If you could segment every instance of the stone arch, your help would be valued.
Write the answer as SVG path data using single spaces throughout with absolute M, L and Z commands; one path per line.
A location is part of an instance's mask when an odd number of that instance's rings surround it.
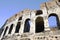
M 26 19 L 24 26 L 24 32 L 29 32 L 30 30 L 30 19 L 28 19 L 30 18 Z
M 49 15 L 48 18 L 50 18 L 52 16 L 56 18 L 57 19 L 53 19 L 56 20 L 57 27 L 60 29 L 59 24 L 59 18 L 57 14 L 53 13 Z
M 11 34 L 14 24 L 11 24 L 8 34 Z
M 4 31 L 3 37 L 4 36 L 5 36 L 6 33 L 8 29 L 8 26 L 7 26 Z
M 37 10 L 36 15 L 44 14 L 43 13 L 43 11 L 41 10 Z
M 35 21 L 35 32 L 37 33 L 45 31 L 44 30 L 44 22 L 43 17 L 37 17 Z
M 21 22 L 18 22 L 16 26 L 15 33 L 19 33 L 20 25 L 21 27 Z

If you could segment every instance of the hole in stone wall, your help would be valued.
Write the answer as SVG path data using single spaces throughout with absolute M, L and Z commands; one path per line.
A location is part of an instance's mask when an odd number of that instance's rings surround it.
M 37 33 L 45 31 L 44 30 L 44 22 L 42 17 L 37 17 L 35 21 L 36 21 L 35 26 L 36 24 L 35 31 Z
M 8 26 L 7 26 L 4 32 L 3 37 L 6 33 L 8 28 Z
M 22 20 L 22 16 L 20 17 L 19 17 L 18 21 L 21 20 Z
M 60 0 L 58 0 L 59 1 L 60 3 Z
M 30 19 L 26 19 L 24 26 L 24 32 L 29 32 L 30 30 Z
M 49 25 L 49 27 L 53 29 L 53 27 L 55 31 L 55 28 L 58 29 L 56 28 L 60 29 L 59 25 L 60 27 L 58 15 L 55 14 L 55 13 L 51 13 L 53 14 L 50 14 L 48 19 Z
M 0 37 L 1 35 L 2 34 L 4 29 L 2 27 L 0 30 Z
M 13 27 L 13 23 L 10 27 L 8 35 L 9 34 L 11 34 Z
M 20 29 L 21 22 L 18 22 L 16 28 L 15 33 L 19 33 L 19 29 Z
M 43 14 L 42 10 L 37 10 L 36 15 L 38 15 Z
M 55 38 L 58 38 L 56 35 Z

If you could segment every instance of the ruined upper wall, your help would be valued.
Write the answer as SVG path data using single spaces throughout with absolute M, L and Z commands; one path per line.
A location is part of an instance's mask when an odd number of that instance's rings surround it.
M 58 0 L 51 0 L 52 1 L 46 2 L 40 5 L 40 9 L 43 9 L 46 8 L 48 11 L 49 9 L 57 8 L 59 6 L 57 4 L 58 3 Z M 7 23 L 9 23 L 17 19 L 20 17 L 23 16 L 23 14 L 27 14 L 30 13 L 31 11 L 30 9 L 26 9 L 22 11 L 15 14 L 14 16 L 10 17 L 9 19 L 7 19 Z M 57 3 L 56 2 L 57 2 Z M 33 11 L 33 10 L 32 10 Z M 37 11 L 37 10 L 36 11 Z
M 57 6 L 60 6 L 60 1 L 58 0 L 51 0 L 49 1 L 44 3 L 40 5 L 40 9 L 44 9 L 45 8 L 50 9 L 57 8 Z
M 56 2 L 57 1 L 48 1 L 50 2 L 46 2 L 40 5 L 41 10 L 42 9 L 46 8 L 49 9 L 57 5 Z
M 7 23 L 9 23 L 17 19 L 18 19 L 18 18 L 23 16 L 23 14 L 26 14 L 32 11 L 28 9 L 26 9 L 22 11 L 17 13 L 13 16 L 8 19 L 7 18 Z
M 53 1 L 59 1 L 57 0 L 50 0 Z

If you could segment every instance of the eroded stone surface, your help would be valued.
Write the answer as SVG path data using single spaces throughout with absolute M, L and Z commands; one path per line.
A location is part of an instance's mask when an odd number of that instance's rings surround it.
M 29 10 L 29 9 L 26 9 L 20 12 L 11 17 L 11 18 L 7 19 L 6 23 L 5 24 L 3 28 L 4 29 L 0 37 L 0 40 L 60 40 L 60 30 L 59 29 L 60 29 L 60 4 L 58 0 L 50 1 L 49 2 L 45 2 L 45 3 L 41 4 L 39 12 L 38 10 Z M 56 16 L 58 20 L 57 21 L 58 21 L 58 26 L 54 28 L 49 28 L 48 18 L 50 17 L 50 15 Z M 25 27 L 25 22 L 27 19 L 30 19 L 30 30 L 29 31 L 25 33 L 24 31 L 24 27 Z M 17 30 L 19 29 L 18 33 L 17 32 L 15 33 L 17 27 L 16 27 L 18 22 L 20 22 L 21 24 L 20 24 L 20 28 L 18 28 Z M 38 28 L 38 29 L 36 29 L 36 24 L 39 24 L 40 21 L 40 25 L 42 25 L 42 27 L 40 26 L 41 27 L 40 29 Z M 9 34 L 10 26 L 11 26 L 11 24 L 13 24 L 13 28 L 11 29 L 12 30 L 11 33 Z M 38 33 L 35 31 L 39 29 L 40 30 L 41 29 L 42 31 L 41 31 Z M 43 29 L 42 27 L 44 26 L 44 30 L 42 30 Z M 8 27 L 8 29 L 6 30 L 6 27 Z M 41 13 L 39 14 L 39 13 Z M 36 23 L 36 22 L 38 22 Z M 38 25 L 37 26 L 38 27 Z M 3 35 L 5 35 L 3 36 Z M 38 11 L 38 12 L 37 11 Z M 42 12 L 41 12 L 42 11 Z M 20 18 L 20 19 L 19 18 Z M 38 19 L 38 20 L 37 19 Z M 37 20 L 37 21 L 36 21 Z M 43 25 L 42 24 L 43 24 Z M 27 29 L 28 29 L 28 28 Z M 41 28 L 42 28 L 42 29 Z M 6 30 L 6 31 L 5 31 Z

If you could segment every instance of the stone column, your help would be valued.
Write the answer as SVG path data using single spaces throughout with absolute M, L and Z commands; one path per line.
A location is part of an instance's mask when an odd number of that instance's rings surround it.
M 19 33 L 22 34 L 24 30 L 24 20 L 21 20 L 21 23 Z
M 44 10 L 43 11 L 43 17 L 44 21 L 45 31 L 50 30 L 48 20 L 48 14 L 46 9 Z
M 31 13 L 31 22 L 30 26 L 31 24 L 30 29 L 30 33 L 35 33 L 35 12 L 33 10 Z
M 46 31 L 50 30 L 49 26 L 48 19 L 44 19 L 44 21 L 45 31 Z
M 31 24 L 30 29 L 30 33 L 35 33 L 35 22 L 34 18 L 32 20 L 31 18 L 31 23 L 30 26 Z

